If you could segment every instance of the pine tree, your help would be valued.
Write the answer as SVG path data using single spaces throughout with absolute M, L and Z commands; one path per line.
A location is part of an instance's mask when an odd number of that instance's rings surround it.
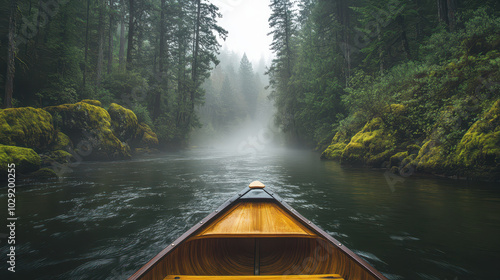
M 257 95 L 258 93 L 255 87 L 255 77 L 252 66 L 245 53 L 240 62 L 239 72 L 239 76 L 241 91 L 245 99 L 246 103 L 246 109 L 247 113 L 252 119 L 255 117 L 255 113 L 257 108 Z

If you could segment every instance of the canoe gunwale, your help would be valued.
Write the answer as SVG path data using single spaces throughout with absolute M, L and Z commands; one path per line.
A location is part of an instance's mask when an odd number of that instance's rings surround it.
M 226 201 L 214 211 L 208 215 L 170 244 L 131 276 L 127 280 L 134 280 L 139 279 L 145 275 L 159 262 L 178 246 L 191 238 L 195 237 L 198 232 L 208 223 L 213 221 L 223 214 L 224 212 L 235 204 L 241 201 L 248 201 L 251 199 L 240 199 L 246 194 L 254 189 L 252 189 L 247 187 Z M 272 201 L 278 204 L 294 218 L 318 235 L 316 238 L 323 238 L 331 243 L 336 248 L 340 250 L 348 256 L 353 261 L 360 265 L 374 277 L 380 280 L 389 280 L 364 260 L 341 243 L 302 215 L 288 204 L 277 194 L 266 189 L 257 189 L 262 190 L 272 197 L 274 200 L 264 199 L 252 199 L 252 201 Z M 218 236 L 214 235 L 214 236 L 204 238 L 217 238 Z
M 251 190 L 253 190 L 247 187 L 226 201 L 215 210 L 187 231 L 184 233 L 171 244 L 170 244 L 136 272 L 132 276 L 127 279 L 130 280 L 134 280 L 139 279 L 149 271 L 157 263 L 170 253 L 171 251 L 184 242 L 190 237 L 194 235 L 197 231 L 204 227 L 207 222 L 211 221 L 219 216 L 223 213 L 225 209 L 231 206 L 240 199 L 239 198 Z
M 381 280 L 388 280 L 387 278 L 369 264 L 367 262 L 337 240 L 303 216 L 297 211 L 288 204 L 280 197 L 276 193 L 270 192 L 272 193 L 267 192 L 272 196 L 275 197 L 277 203 L 281 205 L 285 209 L 294 217 L 308 226 L 319 236 L 324 238 L 330 242 L 337 248 L 342 251 L 346 254 L 354 261 L 361 265 L 375 277 Z M 266 192 L 268 191 L 264 189 Z

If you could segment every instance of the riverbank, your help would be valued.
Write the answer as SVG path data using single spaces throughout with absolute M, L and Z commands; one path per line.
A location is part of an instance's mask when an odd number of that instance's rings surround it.
M 365 86 L 376 99 L 385 100 L 380 103 L 367 102 L 367 109 L 354 112 L 339 127 L 329 146 L 322 152 L 321 159 L 337 160 L 344 164 L 388 169 L 394 174 L 405 176 L 410 173 L 426 173 L 453 178 L 461 178 L 494 181 L 500 181 L 500 100 L 499 96 L 500 72 L 498 68 L 500 53 L 493 49 L 487 48 L 478 53 L 469 53 L 441 65 L 423 66 L 408 65 L 399 67 L 381 79 Z M 389 101 L 395 103 L 383 105 Z
M 100 101 L 94 100 L 83 100 L 77 103 L 39 108 L 25 107 L 0 110 L 0 163 L 2 164 L 1 173 L 7 173 L 6 165 L 14 163 L 16 167 L 16 173 L 37 179 L 46 178 L 56 178 L 80 162 L 86 160 L 93 160 L 102 161 L 131 159 L 132 155 L 151 152 L 158 148 L 158 137 L 146 123 L 140 123 L 134 112 L 115 103 L 111 104 L 107 109 L 103 108 Z

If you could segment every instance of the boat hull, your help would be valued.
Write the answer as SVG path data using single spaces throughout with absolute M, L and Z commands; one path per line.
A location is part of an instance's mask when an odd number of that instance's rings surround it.
M 251 189 L 247 188 L 230 199 L 171 244 L 128 279 L 184 279 L 188 276 L 225 276 L 242 277 L 251 276 L 258 280 L 265 276 L 279 275 L 284 277 L 298 275 L 315 277 L 319 275 L 338 275 L 342 278 L 321 278 L 325 279 L 341 279 L 374 280 L 386 279 L 383 275 L 346 247 L 305 218 L 292 208 L 277 195 L 265 189 Z M 174 275 L 180 278 L 168 278 Z

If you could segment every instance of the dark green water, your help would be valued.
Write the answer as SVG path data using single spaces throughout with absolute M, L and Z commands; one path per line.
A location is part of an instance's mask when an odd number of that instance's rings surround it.
M 341 167 L 337 162 L 320 161 L 318 154 L 303 151 L 275 150 L 243 155 L 233 151 L 207 150 L 193 150 L 178 153 L 157 155 L 124 162 L 83 162 L 60 182 L 19 186 L 17 194 L 17 261 L 15 274 L 6 272 L 6 239 L 1 240 L 2 269 L 0 279 L 123 279 L 129 276 L 176 238 L 253 180 L 260 180 L 280 195 L 297 210 L 361 256 L 391 279 L 500 279 L 498 268 L 500 261 L 500 192 L 496 185 L 425 177 L 411 176 L 391 189 L 382 171 Z M 0 188 L 1 221 L 6 221 L 6 188 Z

